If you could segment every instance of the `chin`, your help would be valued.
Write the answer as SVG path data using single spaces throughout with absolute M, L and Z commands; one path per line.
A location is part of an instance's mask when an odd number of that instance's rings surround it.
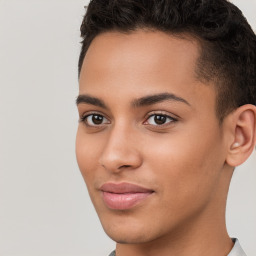
M 117 243 L 122 244 L 140 244 L 149 242 L 155 239 L 150 239 L 150 237 L 144 235 L 146 234 L 142 234 L 143 231 L 140 232 L 142 233 L 130 232 L 130 230 L 128 231 L 126 231 L 125 234 L 123 232 L 122 234 L 114 232 L 106 232 L 106 233 L 111 239 Z
M 150 230 L 150 226 L 146 225 L 143 225 L 143 222 L 138 223 L 138 221 L 134 220 L 129 220 L 129 218 L 124 218 L 123 222 L 118 222 L 117 218 L 116 220 L 110 221 L 106 221 L 106 220 L 101 222 L 104 230 L 107 235 L 113 240 L 118 243 L 123 244 L 135 244 L 146 243 L 156 239 L 158 237 L 156 233 L 158 232 L 152 232 L 152 230 Z

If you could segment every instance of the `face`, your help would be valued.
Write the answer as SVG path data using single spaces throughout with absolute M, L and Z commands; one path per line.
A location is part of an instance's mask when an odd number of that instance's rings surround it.
M 77 135 L 76 150 L 78 164 L 87 186 L 92 201 L 105 231 L 114 240 L 121 243 L 141 243 L 176 234 L 185 226 L 187 227 L 206 214 L 210 215 L 221 189 L 221 176 L 225 159 L 223 130 L 219 123 L 215 113 L 216 96 L 214 86 L 203 84 L 197 80 L 195 72 L 196 62 L 199 55 L 199 47 L 196 41 L 174 37 L 161 32 L 139 30 L 129 34 L 110 32 L 99 35 L 92 42 L 85 58 L 81 72 L 79 96 L 77 101 L 80 120 Z

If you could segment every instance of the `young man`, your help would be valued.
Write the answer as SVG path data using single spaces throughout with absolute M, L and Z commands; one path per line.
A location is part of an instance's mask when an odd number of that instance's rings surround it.
M 92 0 L 89 5 L 81 27 L 81 33 L 83 40 L 79 63 L 79 78 L 80 86 L 77 102 L 80 119 L 77 136 L 77 160 L 88 189 L 92 201 L 105 231 L 117 244 L 116 249 L 111 255 L 124 256 L 132 255 L 217 256 L 241 256 L 245 255 L 239 244 L 237 239 L 231 239 L 226 231 L 225 216 L 226 199 L 231 178 L 235 167 L 243 163 L 253 151 L 256 141 L 256 89 L 256 36 L 238 8 L 225 0 L 161 0 L 157 1 L 141 0 Z

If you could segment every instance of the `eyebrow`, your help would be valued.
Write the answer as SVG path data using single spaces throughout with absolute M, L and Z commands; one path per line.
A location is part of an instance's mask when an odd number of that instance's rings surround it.
M 174 94 L 170 93 L 161 93 L 159 94 L 149 95 L 132 101 L 132 106 L 136 108 L 152 105 L 158 103 L 165 101 L 172 101 L 181 102 L 191 106 L 188 101 Z M 77 97 L 76 102 L 77 105 L 84 103 L 100 107 L 105 109 L 109 109 L 108 108 L 104 102 L 104 101 L 98 98 L 86 94 L 82 94 Z
M 100 99 L 95 97 L 89 96 L 91 95 L 81 94 L 83 95 L 79 95 L 76 100 L 76 105 L 78 105 L 84 103 L 100 107 L 106 109 L 107 109 L 107 107 L 104 102 Z
M 184 103 L 190 106 L 189 102 L 182 98 L 174 94 L 170 93 L 159 93 L 161 94 L 156 94 L 147 96 L 137 99 L 132 102 L 132 105 L 135 107 L 141 107 L 151 105 L 165 101 L 175 101 Z

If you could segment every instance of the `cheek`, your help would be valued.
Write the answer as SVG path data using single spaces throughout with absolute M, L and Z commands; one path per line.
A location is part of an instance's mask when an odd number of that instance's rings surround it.
M 84 128 L 79 126 L 78 128 L 76 140 L 76 156 L 78 165 L 81 172 L 85 180 L 89 178 L 96 172 L 92 171 L 95 170 L 98 164 L 98 160 L 100 155 L 100 151 L 101 147 L 98 140 L 95 140 L 95 136 L 91 135 L 88 136 L 83 130 L 83 129 Z
M 148 148 L 147 152 L 148 166 L 153 172 L 158 184 L 161 185 L 160 191 L 163 195 L 165 205 L 168 200 L 177 206 L 183 207 L 186 204 L 191 200 L 198 199 L 202 201 L 207 199 L 215 188 L 223 163 L 221 156 L 221 143 L 219 134 L 215 133 L 209 133 L 191 129 L 188 133 L 177 133 L 172 135 L 168 134 L 166 137 L 157 142 L 151 141 L 151 144 L 156 146 Z

